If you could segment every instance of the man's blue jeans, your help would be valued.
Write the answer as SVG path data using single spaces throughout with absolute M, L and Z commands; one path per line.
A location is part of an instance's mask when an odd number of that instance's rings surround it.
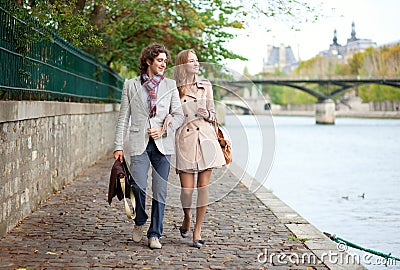
M 131 174 L 135 182 L 133 186 L 135 190 L 136 206 L 136 212 L 135 225 L 144 225 L 148 218 L 145 210 L 146 200 L 146 193 L 148 173 L 150 162 L 152 166 L 152 194 L 153 192 L 151 211 L 151 223 L 147 233 L 147 238 L 154 237 L 160 238 L 162 235 L 165 204 L 167 195 L 167 184 L 170 167 L 170 155 L 163 155 L 158 149 L 153 139 L 150 138 L 149 142 L 145 151 L 141 155 L 131 156 L 131 161 L 130 166 Z

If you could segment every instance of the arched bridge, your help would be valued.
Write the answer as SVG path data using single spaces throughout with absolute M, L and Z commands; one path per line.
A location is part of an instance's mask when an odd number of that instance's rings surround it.
M 400 88 L 400 78 L 359 78 L 361 77 L 353 78 L 335 78 L 307 79 L 292 79 L 281 77 L 279 78 L 250 80 L 226 81 L 222 81 L 214 82 L 218 85 L 227 87 L 231 86 L 229 91 L 221 97 L 229 95 L 229 92 L 235 92 L 239 88 L 249 84 L 262 85 L 279 85 L 294 88 L 307 93 L 315 97 L 320 101 L 331 99 L 351 89 L 361 85 L 370 84 L 380 84 Z M 327 91 L 325 94 L 306 86 L 311 84 L 317 84 L 326 87 Z
M 324 124 L 333 124 L 335 116 L 335 105 L 332 99 L 337 96 L 345 92 L 362 85 L 371 84 L 377 84 L 391 86 L 396 88 L 400 88 L 400 78 L 387 78 L 383 77 L 379 78 L 374 77 L 362 78 L 358 76 L 355 78 L 331 77 L 312 79 L 293 79 L 284 77 L 263 79 L 228 81 L 213 81 L 214 86 L 215 85 L 227 91 L 221 95 L 222 102 L 228 103 L 238 107 L 244 107 L 227 100 L 229 96 L 233 94 L 237 96 L 236 92 L 243 89 L 245 87 L 259 85 L 279 85 L 294 88 L 307 93 L 317 98 L 318 100 L 316 108 L 316 122 Z M 258 105 L 251 110 L 255 111 L 260 111 L 260 108 L 269 109 L 269 103 L 260 96 L 258 99 L 263 101 L 264 105 L 252 97 L 253 102 Z M 325 91 L 321 92 L 315 90 L 307 85 L 316 85 L 323 86 Z M 244 103 L 250 104 L 251 100 Z

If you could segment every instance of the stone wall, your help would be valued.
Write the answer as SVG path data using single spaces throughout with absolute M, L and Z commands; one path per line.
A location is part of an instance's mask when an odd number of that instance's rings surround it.
M 316 104 L 289 104 L 283 105 L 271 104 L 271 110 L 276 111 L 310 111 L 315 112 L 316 106 Z
M 394 111 L 399 112 L 400 110 L 400 100 L 394 100 L 396 101 L 390 100 L 386 100 L 388 101 L 376 102 L 370 102 L 369 105 L 370 111 Z
M 1 172 L 0 187 L 0 236 L 4 234 L 11 229 L 22 219 L 29 214 L 51 195 L 73 180 L 86 167 L 94 163 L 112 149 L 114 137 L 115 123 L 117 116 L 117 105 L 109 104 L 91 104 L 50 102 L 0 101 L 0 168 Z

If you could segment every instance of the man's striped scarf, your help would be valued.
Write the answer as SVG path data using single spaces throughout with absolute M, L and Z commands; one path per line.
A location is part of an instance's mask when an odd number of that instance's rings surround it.
M 155 75 L 150 79 L 146 72 L 141 72 L 141 83 L 148 92 L 149 93 L 150 101 L 149 108 L 150 106 L 150 118 L 154 117 L 156 114 L 157 90 L 156 92 L 157 87 L 164 78 L 164 76 L 162 75 Z

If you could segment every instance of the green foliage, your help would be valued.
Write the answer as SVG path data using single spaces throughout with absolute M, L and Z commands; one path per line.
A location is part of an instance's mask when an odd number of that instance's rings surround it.
M 265 92 L 267 92 L 273 104 L 280 104 L 280 105 L 284 104 L 283 99 L 283 90 L 282 92 L 283 87 L 279 86 L 271 85 L 269 86 L 265 86 Z
M 305 242 L 310 240 L 310 238 L 303 238 L 293 237 L 289 237 L 288 240 L 293 241 L 300 241 L 304 243 Z
M 316 98 L 306 93 L 299 90 L 295 90 L 294 88 L 284 86 L 272 85 L 263 86 L 263 94 L 268 93 L 272 103 L 281 105 L 292 104 L 305 104 L 314 103 L 318 100 Z M 261 76 L 266 76 L 271 75 L 275 77 L 280 77 L 284 78 L 288 75 L 284 72 L 280 71 L 278 67 L 272 74 L 262 73 Z M 307 69 L 308 62 L 301 62 L 300 65 L 303 65 L 303 69 Z M 304 75 L 307 76 L 309 75 Z
M 126 66 L 130 70 L 136 70 L 138 59 L 142 48 L 153 42 L 164 43 L 173 56 L 183 49 L 193 48 L 198 54 L 200 61 L 216 63 L 224 59 L 240 59 L 245 60 L 245 58 L 225 48 L 225 42 L 235 37 L 230 31 L 234 29 L 243 29 L 246 13 L 240 5 L 218 0 L 204 1 L 178 0 L 179 1 L 153 0 L 142 1 L 124 0 L 91 1 L 85 0 L 66 1 L 62 0 L 49 0 L 47 1 L 15 1 L 20 4 L 12 12 L 24 21 L 28 16 L 33 16 L 43 25 L 55 31 L 61 36 L 74 45 L 85 50 L 119 71 Z
M 348 63 L 350 70 L 350 74 L 355 75 L 360 75 L 363 73 L 362 68 L 364 64 L 364 54 L 360 52 L 359 53 L 355 53 Z
M 282 86 L 274 86 L 272 85 L 267 87 L 267 91 L 272 103 L 275 104 L 283 105 L 290 104 L 307 104 L 314 103 L 318 100 L 316 98 L 304 92 L 298 90 L 294 90 L 293 88 Z
M 312 58 L 306 61 L 302 61 L 299 65 L 294 72 L 294 74 L 299 75 L 303 77 L 314 78 L 330 76 L 341 76 L 350 75 L 351 71 L 349 65 L 344 63 L 341 59 L 337 58 L 327 58 L 318 55 L 318 56 Z
M 91 53 L 99 57 L 107 63 L 116 62 L 131 69 L 136 69 L 137 62 L 142 48 L 151 43 L 156 42 L 165 44 L 173 56 L 183 49 L 193 48 L 198 54 L 200 62 L 215 62 L 228 58 L 233 59 L 237 58 L 244 59 L 244 58 L 230 51 L 225 49 L 224 43 L 235 36 L 227 31 L 231 29 L 243 29 L 243 22 L 235 18 L 241 17 L 237 7 L 228 5 L 221 1 L 201 1 L 195 2 L 182 0 L 176 1 L 140 1 L 122 0 L 113 2 L 106 17 L 103 30 L 100 34 L 103 40 L 103 46 L 88 48 Z
M 12 14 L 32 27 L 40 28 L 44 35 L 44 37 L 51 38 L 51 31 L 55 32 L 72 44 L 77 47 L 81 47 L 87 44 L 94 46 L 98 46 L 101 44 L 101 40 L 95 33 L 96 27 L 91 25 L 90 16 L 85 10 L 80 11 L 76 10 L 75 1 L 70 2 L 59 0 L 53 0 L 51 1 L 15 1 L 16 5 L 7 4 L 8 9 Z
M 267 5 L 255 0 L 246 1 L 214 0 L 203 1 L 181 0 L 172 1 L 168 0 L 75 0 L 71 1 L 61 0 L 48 0 L 38 1 L 12 0 L 18 4 L 19 9 L 28 11 L 29 15 L 33 15 L 41 24 L 51 28 L 68 41 L 93 55 L 119 72 L 129 70 L 129 75 L 136 71 L 138 58 L 143 47 L 153 42 L 164 43 L 173 56 L 183 49 L 191 48 L 196 50 L 200 61 L 216 63 L 224 59 L 246 59 L 234 52 L 226 49 L 225 43 L 235 37 L 232 31 L 244 29 L 246 20 L 250 18 L 256 18 L 260 16 L 288 16 L 300 18 L 305 18 L 315 11 L 312 7 L 300 0 L 293 0 L 286 2 L 275 0 L 268 1 Z M 313 13 L 311 21 L 317 19 Z
M 400 77 L 400 45 L 396 45 L 389 48 L 385 46 L 378 48 L 368 48 L 365 52 L 355 53 L 349 62 L 351 73 L 358 76 L 379 77 Z M 398 88 L 382 85 L 365 85 L 359 87 L 358 91 L 359 95 L 363 102 L 391 100 L 400 100 L 400 92 Z
M 396 100 L 400 100 L 400 93 L 399 89 L 394 87 L 382 85 L 362 85 L 364 86 L 360 86 L 358 90 L 359 96 L 363 101 L 364 102 L 375 101 Z

